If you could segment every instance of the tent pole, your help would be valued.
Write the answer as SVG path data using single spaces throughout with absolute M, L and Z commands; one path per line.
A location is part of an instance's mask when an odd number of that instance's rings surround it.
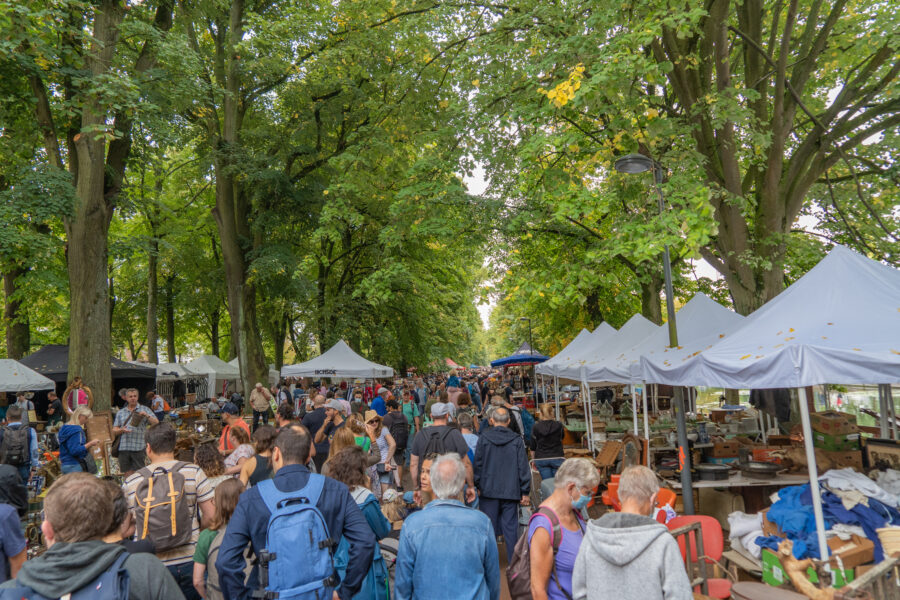
M 643 414 L 644 434 L 648 444 L 649 449 L 649 442 L 650 438 L 649 429 L 648 402 L 648 385 L 646 382 L 642 382 L 642 398 Z M 646 458 L 648 463 L 647 466 L 649 466 L 649 451 Z
M 895 409 L 892 394 L 892 388 L 890 384 L 885 384 L 885 390 L 886 400 L 888 407 L 888 413 L 890 420 L 893 439 L 897 441 L 897 427 Z
M 673 405 L 675 413 L 678 451 L 679 459 L 679 467 L 681 471 L 681 477 L 684 512 L 688 515 L 695 515 L 691 467 L 691 452 L 689 442 L 687 438 L 686 420 L 684 396 L 684 388 L 676 385 L 673 390 Z
M 805 450 L 807 459 L 814 514 L 821 560 L 827 560 L 828 554 L 828 547 L 826 541 L 824 520 L 821 496 L 818 479 L 818 471 L 813 444 L 813 439 L 810 421 L 808 404 L 806 401 L 804 388 L 797 388 Z
M 885 387 L 883 383 L 878 385 L 879 410 L 880 414 L 879 424 L 880 428 L 880 437 L 884 439 L 889 437 L 888 410 L 885 392 Z
M 555 404 L 555 417 L 558 422 L 560 418 L 559 393 L 558 376 L 554 376 L 554 382 Z
M 582 368 L 581 380 L 582 388 L 582 400 L 585 411 L 585 422 L 587 430 L 586 432 L 588 436 L 588 447 L 593 457 L 593 452 L 594 448 L 592 412 L 590 400 L 590 390 L 586 381 L 585 375 Z
M 639 437 L 638 415 L 637 411 L 638 409 L 634 391 L 634 384 L 630 384 L 631 392 L 631 400 L 633 416 L 634 435 Z

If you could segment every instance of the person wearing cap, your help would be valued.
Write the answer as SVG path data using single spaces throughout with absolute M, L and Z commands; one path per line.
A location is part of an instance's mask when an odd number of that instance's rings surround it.
M 325 451 L 324 454 L 327 457 L 331 441 L 336 430 L 344 426 L 345 422 L 343 411 L 343 407 L 340 401 L 332 398 L 325 405 L 325 421 L 321 428 L 316 432 L 314 439 L 316 445 L 317 455 L 319 447 L 323 447 Z
M 387 408 L 386 403 L 391 391 L 382 386 L 378 391 L 377 395 L 373 399 L 371 405 L 371 409 L 375 411 L 379 416 L 383 417 L 387 412 Z
M 466 467 L 466 481 L 468 485 L 466 492 L 466 501 L 470 503 L 475 501 L 476 497 L 472 464 L 467 455 L 468 445 L 459 430 L 449 426 L 449 418 L 451 414 L 451 404 L 439 402 L 431 406 L 432 425 L 424 428 L 417 433 L 410 448 L 410 472 L 416 484 L 416 488 L 420 489 L 421 474 L 419 468 L 428 453 L 429 446 L 433 448 L 437 446 L 443 448 L 437 454 L 455 453 L 459 455 Z
M 269 424 L 269 412 L 271 405 L 272 395 L 261 383 L 257 382 L 253 390 L 250 395 L 250 402 L 253 412 L 252 431 L 255 431 L 261 418 L 264 424 Z
M 219 450 L 224 454 L 230 454 L 236 447 L 231 438 L 231 434 L 232 428 L 240 428 L 246 431 L 248 438 L 251 434 L 250 428 L 240 415 L 237 406 L 230 402 L 226 402 L 222 407 L 221 412 L 224 425 L 221 434 L 219 442 Z

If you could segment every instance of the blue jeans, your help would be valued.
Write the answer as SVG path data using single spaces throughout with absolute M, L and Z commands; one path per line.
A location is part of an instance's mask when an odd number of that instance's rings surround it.
M 167 566 L 167 568 L 172 575 L 183 594 L 186 600 L 201 600 L 199 594 L 193 585 L 193 561 L 189 561 L 180 564 Z
M 84 472 L 80 464 L 61 464 L 61 472 L 64 474 L 79 472 Z
M 565 460 L 561 458 L 555 459 L 535 459 L 534 464 L 540 474 L 542 480 L 545 480 L 554 478 L 557 471 Z
M 17 467 L 16 468 L 21 478 L 24 485 L 28 484 L 30 478 L 31 468 L 30 464 Z

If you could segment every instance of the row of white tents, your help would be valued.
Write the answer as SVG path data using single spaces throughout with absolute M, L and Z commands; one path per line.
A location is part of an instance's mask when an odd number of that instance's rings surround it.
M 667 327 L 655 325 L 637 314 L 617 331 L 605 323 L 591 333 L 583 329 L 560 353 L 536 367 L 536 373 L 565 380 L 594 384 L 611 383 L 659 383 L 682 386 L 702 385 L 727 388 L 793 388 L 829 383 L 856 384 L 900 384 L 900 271 L 838 246 L 804 276 L 748 317 L 739 316 L 704 295 L 697 294 L 676 313 L 679 347 L 669 348 Z
M 676 314 L 679 347 L 669 347 L 667 327 L 653 324 L 636 314 L 618 332 L 604 324 L 592 333 L 583 330 L 564 350 L 536 368 L 536 372 L 558 380 L 573 380 L 581 383 L 586 402 L 590 385 L 614 383 L 655 383 L 683 386 L 702 385 L 732 389 L 800 388 L 828 383 L 884 385 L 882 412 L 893 414 L 890 385 L 900 383 L 900 272 L 838 245 L 814 268 L 751 315 L 742 318 L 699 293 Z M 807 403 L 800 401 L 800 408 L 820 550 L 826 548 L 821 501 Z M 647 407 L 644 392 L 645 435 Z

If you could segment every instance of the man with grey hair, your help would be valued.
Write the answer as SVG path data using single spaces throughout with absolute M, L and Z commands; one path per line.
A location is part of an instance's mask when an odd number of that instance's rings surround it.
M 494 527 L 496 535 L 503 535 L 508 558 L 511 562 L 518 535 L 518 523 L 519 505 L 528 505 L 531 485 L 531 471 L 522 437 L 510 429 L 511 413 L 506 407 L 494 407 L 490 418 L 491 426 L 482 432 L 477 443 L 473 468 L 475 484 L 480 492 L 479 509 L 489 517 Z
M 655 506 L 659 488 L 655 473 L 644 465 L 626 468 L 620 479 L 618 493 L 623 509 L 618 513 L 607 513 L 599 519 L 590 522 L 576 560 L 573 573 L 573 596 L 575 600 L 601 600 L 609 597 L 609 582 L 616 582 L 616 597 L 621 600 L 643 600 L 650 598 L 665 600 L 692 600 L 693 594 L 678 545 L 665 526 L 650 517 Z
M 395 572 L 395 594 L 397 600 L 429 599 L 494 600 L 500 597 L 500 577 L 498 553 L 492 526 L 489 519 L 477 510 L 466 507 L 462 500 L 466 477 L 466 466 L 455 452 L 437 457 L 430 469 L 431 486 L 436 498 L 423 509 L 410 515 L 406 520 L 401 532 Z M 452 557 L 453 569 L 447 569 L 448 557 Z

